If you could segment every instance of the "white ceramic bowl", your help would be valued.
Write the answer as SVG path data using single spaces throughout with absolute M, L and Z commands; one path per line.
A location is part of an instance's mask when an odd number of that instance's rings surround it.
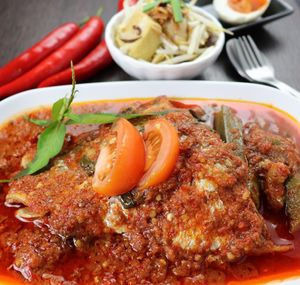
M 223 48 L 225 40 L 225 36 L 224 33 L 220 33 L 214 48 L 210 49 L 199 57 L 192 61 L 173 65 L 163 64 L 155 64 L 135 59 L 124 54 L 115 44 L 114 36 L 116 31 L 116 27 L 121 23 L 125 15 L 125 11 L 121 11 L 112 17 L 107 26 L 105 34 L 105 39 L 109 50 L 115 62 L 127 73 L 135 78 L 147 80 L 158 80 L 191 79 L 202 73 L 205 69 L 214 63 L 220 54 Z M 221 26 L 218 20 L 210 14 L 198 7 L 193 7 L 194 11 L 203 15 L 218 25 Z

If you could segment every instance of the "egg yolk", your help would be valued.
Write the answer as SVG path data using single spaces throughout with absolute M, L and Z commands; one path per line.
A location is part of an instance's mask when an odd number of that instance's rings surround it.
M 228 3 L 229 5 L 232 9 L 242 13 L 249 13 L 255 11 L 259 9 L 266 4 L 266 0 L 228 0 Z

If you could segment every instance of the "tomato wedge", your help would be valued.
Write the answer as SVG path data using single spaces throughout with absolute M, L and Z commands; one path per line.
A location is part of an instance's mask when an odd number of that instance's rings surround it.
M 146 123 L 145 127 L 144 138 L 146 150 L 146 160 L 145 173 L 141 179 L 138 187 L 141 189 L 147 188 L 158 184 L 168 179 L 175 167 L 178 158 L 179 152 L 179 139 L 178 134 L 176 129 L 170 122 L 163 118 L 159 118 L 150 121 Z
M 184 109 L 191 109 L 197 107 L 199 107 L 199 105 L 195 104 L 188 104 L 178 101 L 172 100 L 170 101 L 174 107 Z
M 96 163 L 95 172 L 92 183 L 93 189 L 100 194 L 106 196 L 111 196 L 123 194 L 131 190 L 135 186 L 137 185 L 144 172 L 145 164 L 145 149 L 142 137 L 134 126 L 124 118 L 119 118 L 112 128 L 112 133 L 106 137 Z

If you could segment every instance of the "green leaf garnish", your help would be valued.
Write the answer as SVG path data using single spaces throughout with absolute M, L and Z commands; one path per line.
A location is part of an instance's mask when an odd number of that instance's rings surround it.
M 53 104 L 52 109 L 52 120 L 55 121 L 61 121 L 62 117 L 63 118 L 66 107 L 67 102 L 67 98 L 65 97 L 64 97 Z
M 52 107 L 52 116 L 50 121 L 34 119 L 29 119 L 31 122 L 40 126 L 48 126 L 39 136 L 37 146 L 37 150 L 33 161 L 29 163 L 27 167 L 16 175 L 13 180 L 23 177 L 23 176 L 33 174 L 47 166 L 50 160 L 60 153 L 63 146 L 66 133 L 66 125 L 64 122 L 66 116 L 71 110 L 70 106 L 73 101 L 75 97 L 76 92 L 75 88 L 76 84 L 73 64 L 71 61 L 72 77 L 72 89 L 70 97 L 65 97 L 55 102 Z
M 52 123 L 50 122 L 52 121 L 48 120 L 34 119 L 29 117 L 28 115 L 24 115 L 24 118 L 30 122 L 36 125 L 41 126 L 48 126 Z
M 67 123 L 68 125 L 71 124 L 107 124 L 115 122 L 118 118 L 124 118 L 129 120 L 141 117 L 159 115 L 165 114 L 165 112 L 159 112 L 155 113 L 137 114 L 122 114 L 102 113 L 96 113 L 82 114 L 78 114 L 70 113 L 65 116 L 70 119 Z
M 70 120 L 66 122 L 69 124 L 102 124 L 111 123 L 115 121 L 118 117 L 116 114 L 95 113 L 85 114 L 78 114 L 71 113 L 67 114 L 67 116 Z
M 0 183 L 9 183 L 10 181 L 11 180 L 3 179 L 5 180 L 0 180 Z
M 22 171 L 17 174 L 13 179 L 17 179 L 26 175 L 32 174 L 38 171 L 48 165 L 49 161 L 58 154 L 61 150 L 63 146 L 66 133 L 66 127 L 64 123 L 58 122 L 54 122 L 41 133 L 39 137 L 37 147 L 37 151 L 35 156 L 32 162 L 30 162 L 28 166 Z

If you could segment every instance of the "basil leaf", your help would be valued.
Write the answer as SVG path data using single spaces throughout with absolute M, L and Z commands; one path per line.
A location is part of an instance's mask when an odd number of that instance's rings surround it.
M 117 115 L 113 114 L 97 113 L 83 114 L 79 114 L 69 113 L 70 114 L 66 114 L 66 117 L 70 119 L 70 121 L 68 121 L 68 124 L 102 124 L 111 123 L 115 121 L 118 118 Z
M 66 126 L 59 122 L 54 122 L 46 129 L 40 134 L 38 141 L 37 147 L 37 151 L 35 157 L 31 163 L 29 163 L 28 167 L 16 175 L 15 179 L 28 175 L 32 174 L 43 168 L 43 167 L 47 166 L 51 158 L 55 157 L 61 150 L 63 146 L 66 132 Z
M 48 126 L 52 123 L 51 122 L 50 120 L 44 120 L 31 118 L 27 115 L 25 115 L 24 118 L 30 122 L 36 125 L 41 126 Z
M 66 110 L 67 102 L 67 98 L 65 97 L 61 99 L 60 99 L 53 104 L 52 109 L 52 120 L 55 121 L 60 121 L 63 117 L 64 114 Z
M 135 113 L 131 114 L 119 114 L 116 116 L 123 118 L 127 119 L 127 120 L 143 117 L 149 116 L 153 116 L 165 114 L 165 112 L 154 112 L 150 113 L 140 114 Z

